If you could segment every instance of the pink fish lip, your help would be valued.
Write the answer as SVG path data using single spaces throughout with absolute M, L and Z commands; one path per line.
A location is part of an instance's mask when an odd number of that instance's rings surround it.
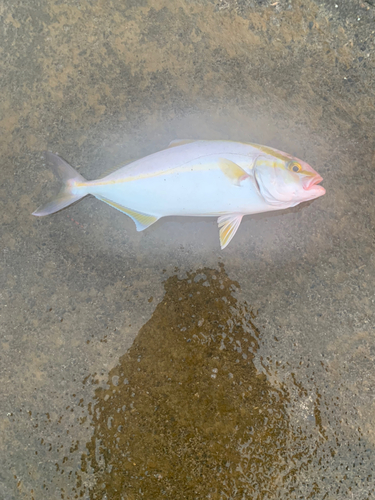
M 314 177 L 310 178 L 307 179 L 307 183 L 306 181 L 303 186 L 305 190 L 309 190 L 323 181 L 323 178 L 318 174 L 317 173 Z M 321 187 L 323 186 L 318 186 Z

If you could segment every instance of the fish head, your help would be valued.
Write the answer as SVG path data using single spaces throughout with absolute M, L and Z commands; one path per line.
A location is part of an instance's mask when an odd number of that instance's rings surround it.
M 323 179 L 310 165 L 303 161 L 293 157 L 272 157 L 268 155 L 258 157 L 255 163 L 254 170 L 254 176 L 258 187 L 261 194 L 267 203 L 282 208 L 292 207 L 302 202 L 314 199 L 324 195 L 326 191 L 323 187 L 319 185 Z

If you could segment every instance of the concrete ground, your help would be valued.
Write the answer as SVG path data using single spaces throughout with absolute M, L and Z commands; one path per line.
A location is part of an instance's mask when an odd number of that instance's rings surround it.
M 0 7 L 1 254 L 0 449 L 0 499 L 108 499 L 370 499 L 375 497 L 375 368 L 374 296 L 375 284 L 374 235 L 375 99 L 375 4 L 373 0 L 173 0 L 66 0 L 36 0 L 13 2 L 5 0 Z M 270 145 L 304 159 L 323 175 L 327 196 L 285 212 L 245 218 L 231 245 L 221 252 L 215 219 L 165 219 L 138 234 L 131 219 L 90 197 L 56 214 L 39 220 L 30 214 L 59 188 L 41 155 L 45 148 L 59 153 L 90 180 L 111 166 L 157 151 L 176 138 L 222 138 Z

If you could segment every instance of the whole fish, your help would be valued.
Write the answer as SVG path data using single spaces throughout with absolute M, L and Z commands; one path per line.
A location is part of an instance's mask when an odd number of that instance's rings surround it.
M 314 199 L 325 194 L 325 189 L 319 184 L 323 179 L 310 165 L 288 154 L 266 146 L 219 140 L 178 140 L 171 142 L 167 148 L 126 165 L 97 180 L 87 181 L 60 157 L 50 152 L 45 152 L 45 157 L 64 184 L 58 196 L 35 211 L 33 215 L 44 216 L 58 211 L 90 194 L 132 218 L 138 231 L 142 231 L 162 217 L 169 216 L 218 216 L 221 249 L 225 248 L 234 236 L 244 215 L 284 209 L 295 206 L 301 202 Z

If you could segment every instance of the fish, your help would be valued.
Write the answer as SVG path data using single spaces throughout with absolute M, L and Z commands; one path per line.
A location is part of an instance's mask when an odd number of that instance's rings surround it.
M 217 217 L 221 249 L 226 248 L 236 233 L 244 216 L 289 208 L 324 195 L 326 191 L 320 184 L 323 179 L 308 163 L 277 149 L 256 144 L 221 140 L 186 140 L 173 140 L 165 149 L 119 167 L 96 180 L 87 180 L 62 158 L 51 152 L 45 152 L 45 159 L 62 182 L 62 188 L 57 196 L 33 212 L 33 216 L 45 216 L 56 212 L 90 194 L 134 220 L 137 231 L 143 231 L 163 217 L 174 216 Z

